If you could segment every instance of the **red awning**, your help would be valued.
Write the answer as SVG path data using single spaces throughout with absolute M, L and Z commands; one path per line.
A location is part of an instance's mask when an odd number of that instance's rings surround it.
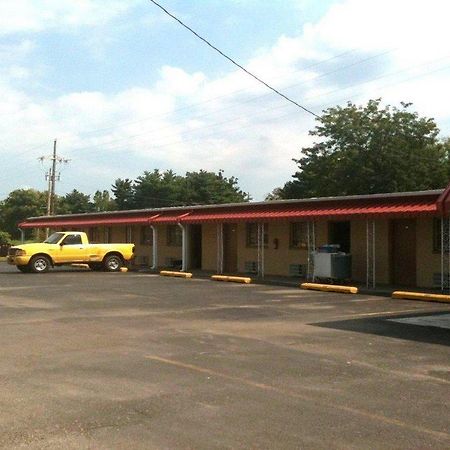
M 96 216 L 92 215 L 73 217 L 57 217 L 31 219 L 20 224 L 19 228 L 42 228 L 81 227 L 140 224 L 147 225 L 186 223 L 255 221 L 286 220 L 310 220 L 324 218 L 348 220 L 354 218 L 381 217 L 393 218 L 400 217 L 413 217 L 421 215 L 438 216 L 443 206 L 436 203 L 435 195 L 402 197 L 343 200 L 304 201 L 283 203 L 247 204 L 220 207 L 196 208 L 189 210 L 169 210 L 156 213 L 151 211 L 131 214 L 121 214 L 113 212 Z
M 422 215 L 435 215 L 437 211 L 435 202 L 418 202 L 401 203 L 371 204 L 359 204 L 342 206 L 302 205 L 293 205 L 289 208 L 270 208 L 270 206 L 258 209 L 234 210 L 222 211 L 218 210 L 209 212 L 207 211 L 193 213 L 180 221 L 184 223 L 215 222 L 257 221 L 268 220 L 280 220 L 334 218 L 377 217 L 377 216 L 398 217 L 402 217 Z

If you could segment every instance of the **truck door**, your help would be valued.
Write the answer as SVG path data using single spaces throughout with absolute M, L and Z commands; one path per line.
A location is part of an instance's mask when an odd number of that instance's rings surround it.
M 80 234 L 71 234 L 66 236 L 60 244 L 60 256 L 59 261 L 63 263 L 76 262 L 81 262 L 86 261 L 87 246 L 82 243 L 82 239 Z

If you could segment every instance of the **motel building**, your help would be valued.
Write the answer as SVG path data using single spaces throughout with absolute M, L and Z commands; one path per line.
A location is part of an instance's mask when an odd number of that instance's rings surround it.
M 38 235 L 48 228 L 52 231 L 85 231 L 93 242 L 103 243 L 122 242 L 134 243 L 136 247 L 134 266 L 151 269 L 170 268 L 183 271 L 202 271 L 220 274 L 252 274 L 256 277 L 294 277 L 300 280 L 314 280 L 314 250 L 326 244 L 338 244 L 341 251 L 351 255 L 351 281 L 372 288 L 388 285 L 443 290 L 448 288 L 450 260 L 449 255 L 450 244 L 449 233 L 450 185 L 444 190 L 334 197 L 232 204 L 165 208 L 38 217 L 30 218 L 19 224 L 20 230 L 35 229 Z

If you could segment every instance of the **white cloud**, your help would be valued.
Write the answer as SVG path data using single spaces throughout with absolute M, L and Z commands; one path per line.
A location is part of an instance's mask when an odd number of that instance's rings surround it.
M 161 78 L 157 85 L 157 89 L 160 91 L 170 93 L 175 96 L 193 96 L 197 94 L 201 86 L 206 80 L 206 76 L 202 73 L 198 72 L 193 74 L 189 74 L 183 70 L 179 68 L 167 66 L 163 66 L 160 71 Z
M 38 32 L 49 29 L 55 28 L 66 29 L 67 27 L 90 26 L 96 26 L 104 24 L 136 4 L 138 0 L 129 0 L 125 1 L 115 0 L 15 0 L 13 1 L 4 1 L 0 2 L 0 34 L 7 34 L 21 32 Z

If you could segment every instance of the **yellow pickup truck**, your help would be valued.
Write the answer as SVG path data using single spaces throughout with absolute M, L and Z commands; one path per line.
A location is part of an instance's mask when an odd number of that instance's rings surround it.
M 134 244 L 89 244 L 86 233 L 82 232 L 55 232 L 47 239 L 42 243 L 35 243 L 18 245 L 10 248 L 8 253 L 7 260 L 8 264 L 15 265 L 21 271 L 26 273 L 30 272 L 39 273 L 47 272 L 51 267 L 76 263 L 81 263 L 88 264 L 92 270 L 104 270 L 113 272 L 118 271 L 125 263 L 133 258 L 135 248 Z

